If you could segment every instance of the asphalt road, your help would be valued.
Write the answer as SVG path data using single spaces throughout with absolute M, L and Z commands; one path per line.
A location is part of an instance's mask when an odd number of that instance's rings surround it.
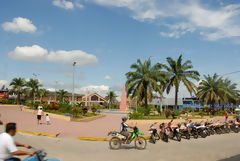
M 15 136 L 15 140 L 24 143 L 32 145 L 33 147 L 46 149 L 50 157 L 55 157 L 60 159 L 63 161 L 131 161 L 198 161 L 240 161 L 240 133 L 238 134 L 230 133 L 232 134 L 218 135 L 211 136 L 204 139 L 200 138 L 196 140 L 193 139 L 189 140 L 183 140 L 179 143 L 175 141 L 170 141 L 169 143 L 165 143 L 160 141 L 155 144 L 148 143 L 146 150 L 137 150 L 133 147 L 133 143 L 127 146 L 123 146 L 121 150 L 109 150 L 108 142 L 84 141 L 79 141 L 75 139 L 57 138 L 52 138 L 41 136 L 37 136 L 19 133 Z M 3 126 L 0 126 L 0 133 L 3 132 Z

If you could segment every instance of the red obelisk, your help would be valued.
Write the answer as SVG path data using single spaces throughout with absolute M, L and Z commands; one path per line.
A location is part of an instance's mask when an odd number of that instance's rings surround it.
M 127 105 L 125 91 L 125 85 L 123 85 L 122 93 L 120 107 L 120 111 L 127 111 Z

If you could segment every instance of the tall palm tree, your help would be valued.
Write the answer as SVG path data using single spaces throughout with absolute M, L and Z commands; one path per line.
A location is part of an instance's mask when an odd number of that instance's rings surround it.
M 190 60 L 188 60 L 183 63 L 182 60 L 182 56 L 181 54 L 177 60 L 173 60 L 171 57 L 167 57 L 168 66 L 166 65 L 164 66 L 169 74 L 169 81 L 166 87 L 167 92 L 168 94 L 173 86 L 175 87 L 175 108 L 177 111 L 178 103 L 178 99 L 179 87 L 181 82 L 185 85 L 190 94 L 197 92 L 195 90 L 196 86 L 195 85 L 190 79 L 197 80 L 198 82 L 199 78 L 199 72 L 195 70 L 190 70 L 193 68 L 192 63 Z
M 42 99 L 43 97 L 47 97 L 49 93 L 48 92 L 46 89 L 39 89 L 37 93 L 38 98 L 39 96 L 40 104 L 42 103 Z
M 17 90 L 17 104 L 21 103 L 20 102 L 20 95 L 22 91 L 22 89 L 25 85 L 25 81 L 24 78 L 18 77 L 20 78 L 16 78 L 12 79 L 11 84 L 10 82 L 10 87 L 11 85 L 16 92 Z
M 152 66 L 150 58 L 143 62 L 139 59 L 136 61 L 138 62 L 133 64 L 129 67 L 135 71 L 126 73 L 127 80 L 126 83 L 127 98 L 130 94 L 132 98 L 137 97 L 137 101 L 140 102 L 144 102 L 145 107 L 147 108 L 148 106 L 148 100 L 152 102 L 152 94 L 153 90 L 158 91 L 162 91 L 160 88 L 162 87 L 157 83 L 165 81 L 166 76 L 166 72 L 161 71 L 163 65 L 159 63 L 156 64 Z
M 109 107 L 110 107 L 116 102 L 116 98 L 117 96 L 114 91 L 110 91 L 106 94 L 108 95 L 106 96 L 109 101 L 108 104 L 109 102 Z
M 41 85 L 38 79 L 33 79 L 31 78 L 30 80 L 26 82 L 26 86 L 28 87 L 31 92 L 32 100 L 33 103 L 35 103 L 35 99 L 36 93 L 38 90 L 40 86 L 41 88 L 42 84 Z
M 58 91 L 57 92 L 57 98 L 61 101 L 59 102 L 64 102 L 64 98 L 65 98 L 68 92 L 63 89 L 62 89 Z

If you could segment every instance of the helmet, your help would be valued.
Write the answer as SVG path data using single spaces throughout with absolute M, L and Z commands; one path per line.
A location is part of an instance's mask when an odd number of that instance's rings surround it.
M 129 118 L 125 116 L 121 118 L 123 119 L 121 120 L 127 120 Z

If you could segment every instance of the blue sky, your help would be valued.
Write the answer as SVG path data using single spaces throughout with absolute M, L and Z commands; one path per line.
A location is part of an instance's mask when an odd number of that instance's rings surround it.
M 195 67 L 201 74 L 211 74 L 215 73 L 222 74 L 240 70 L 240 1 L 213 0 L 193 1 L 173 0 L 171 1 L 143 0 L 26 0 L 1 0 L 0 5 L 0 85 L 9 83 L 13 77 L 23 77 L 27 79 L 33 77 L 33 73 L 36 73 L 46 89 L 53 89 L 57 86 L 58 89 L 66 89 L 71 90 L 71 84 L 72 80 L 71 75 L 71 62 L 76 59 L 78 62 L 76 69 L 76 87 L 78 92 L 83 92 L 86 87 L 93 91 L 99 91 L 104 94 L 110 88 L 116 91 L 120 95 L 121 87 L 125 82 L 125 73 L 129 71 L 129 66 L 139 58 L 143 60 L 151 57 L 153 63 L 157 62 L 166 63 L 166 57 L 170 56 L 176 58 L 182 53 L 185 60 L 190 59 Z M 240 84 L 240 74 L 232 74 L 227 77 Z M 184 87 L 179 95 L 186 95 Z

